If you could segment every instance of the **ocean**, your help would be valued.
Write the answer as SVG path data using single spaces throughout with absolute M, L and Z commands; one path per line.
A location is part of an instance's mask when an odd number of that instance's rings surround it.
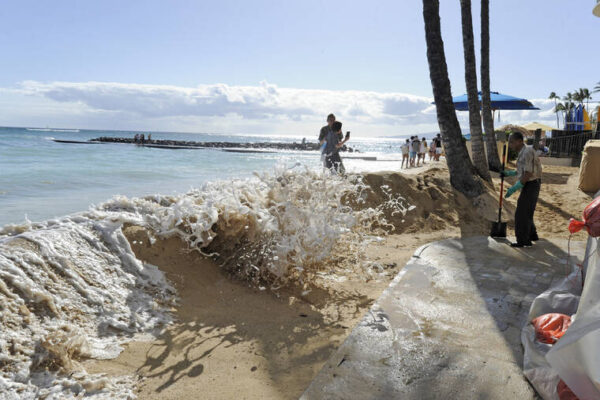
M 23 223 L 27 220 L 37 222 L 85 210 L 116 195 L 136 197 L 154 194 L 171 194 L 184 193 L 209 181 L 233 178 L 249 178 L 256 172 L 267 171 L 278 165 L 289 166 L 298 163 L 311 167 L 320 167 L 318 152 L 284 151 L 274 153 L 233 153 L 212 149 L 159 149 L 120 144 L 85 145 L 57 143 L 51 139 L 76 140 L 82 141 L 103 136 L 114 137 L 133 137 L 135 132 L 123 131 L 81 130 L 41 128 L 20 128 L 0 127 L 0 225 Z M 397 170 L 401 139 L 369 138 L 352 138 L 347 144 L 361 152 L 342 154 L 346 168 L 351 172 L 385 170 Z M 163 139 L 197 141 L 256 142 L 301 142 L 302 137 L 195 134 L 152 132 L 152 139 Z M 363 156 L 377 157 L 377 161 L 368 161 L 355 158 Z M 316 140 L 316 132 L 315 137 L 307 136 L 307 141 Z

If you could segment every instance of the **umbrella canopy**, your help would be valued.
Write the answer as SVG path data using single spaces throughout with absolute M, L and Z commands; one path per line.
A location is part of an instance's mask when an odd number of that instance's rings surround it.
M 525 99 L 502 94 L 497 92 L 491 92 L 490 96 L 491 98 L 491 106 L 492 110 L 538 110 L 539 108 L 535 107 L 532 103 Z M 453 102 L 457 111 L 468 111 L 468 96 L 467 94 L 453 98 Z M 481 102 L 481 91 L 478 97 L 480 104 Z
M 505 132 L 510 131 L 514 132 L 517 131 L 521 133 L 525 137 L 529 137 L 533 136 L 532 132 L 528 130 L 521 126 L 509 124 L 501 127 L 497 130 Z
M 551 131 L 556 128 L 554 128 L 550 126 L 535 122 L 532 122 L 522 126 L 529 131 L 534 131 L 538 129 L 540 129 L 543 131 Z

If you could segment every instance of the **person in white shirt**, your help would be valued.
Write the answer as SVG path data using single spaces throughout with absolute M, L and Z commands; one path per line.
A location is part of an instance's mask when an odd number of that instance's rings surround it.
M 409 139 L 406 139 L 406 142 L 401 146 L 402 158 L 401 168 L 405 167 L 404 166 L 405 161 L 406 163 L 406 168 L 410 167 L 409 166 L 409 151 L 410 143 Z

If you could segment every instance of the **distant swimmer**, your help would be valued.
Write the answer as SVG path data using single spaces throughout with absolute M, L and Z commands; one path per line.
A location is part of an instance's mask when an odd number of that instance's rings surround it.
M 329 169 L 335 172 L 343 174 L 345 171 L 339 152 L 340 148 L 349 140 L 350 132 L 347 132 L 346 136 L 342 141 L 341 138 L 343 137 L 342 130 L 342 122 L 336 121 L 332 123 L 331 130 L 327 132 L 326 136 L 320 141 L 321 145 L 325 144 L 324 148 L 325 160 L 325 168 Z

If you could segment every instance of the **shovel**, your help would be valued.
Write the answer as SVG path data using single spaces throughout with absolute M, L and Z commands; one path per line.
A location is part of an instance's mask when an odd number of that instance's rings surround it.
M 492 224 L 490 236 L 496 238 L 506 238 L 506 231 L 507 223 L 501 221 L 502 209 L 503 199 L 503 195 L 504 177 L 505 176 L 501 175 L 501 181 L 499 201 L 498 222 L 492 222 Z M 503 147 L 502 158 L 502 172 L 505 168 L 506 154 L 506 143 Z

